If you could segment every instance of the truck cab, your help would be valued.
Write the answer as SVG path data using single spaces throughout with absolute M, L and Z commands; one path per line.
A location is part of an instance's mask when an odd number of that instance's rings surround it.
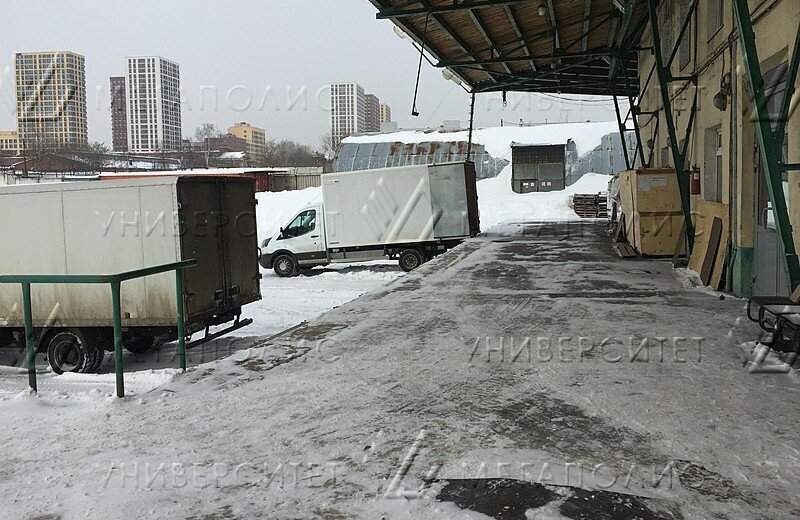
M 298 273 L 298 271 L 329 263 L 326 244 L 323 207 L 321 202 L 304 207 L 283 227 L 274 235 L 262 242 L 262 254 L 260 262 L 265 269 L 274 269 L 279 276 L 288 277 Z

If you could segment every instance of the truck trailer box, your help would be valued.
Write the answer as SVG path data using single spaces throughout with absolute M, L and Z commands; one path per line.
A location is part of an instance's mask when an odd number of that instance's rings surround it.
M 47 274 L 113 274 L 191 259 L 197 259 L 197 266 L 184 271 L 187 331 L 194 331 L 238 317 L 243 305 L 260 299 L 260 280 L 255 222 L 255 201 L 253 179 L 244 178 L 200 176 L 169 176 L 125 180 L 27 185 L 0 188 L 0 220 L 2 224 L 2 253 L 0 257 L 0 274 Z M 32 304 L 35 327 L 55 323 L 61 327 L 84 328 L 107 328 L 113 326 L 110 288 L 106 285 L 41 284 L 32 286 Z M 175 302 L 175 275 L 171 272 L 124 282 L 121 291 L 124 328 L 154 331 L 177 325 Z M 23 327 L 21 292 L 17 284 L 0 284 L 0 328 Z
M 323 174 L 322 187 L 327 246 L 330 250 L 405 243 L 409 244 L 474 236 L 480 232 L 474 164 L 459 162 Z

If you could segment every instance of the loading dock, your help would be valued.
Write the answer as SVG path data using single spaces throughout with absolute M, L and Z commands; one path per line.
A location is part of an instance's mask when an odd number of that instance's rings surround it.
M 532 144 L 512 143 L 512 188 L 515 193 L 560 191 L 566 187 L 566 157 L 568 144 Z

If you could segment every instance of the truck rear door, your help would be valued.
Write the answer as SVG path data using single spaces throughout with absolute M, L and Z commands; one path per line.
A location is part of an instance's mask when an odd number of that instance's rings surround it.
M 258 262 L 258 247 L 256 221 L 256 200 L 253 180 L 248 178 L 238 178 L 229 177 L 220 180 L 220 199 L 223 218 L 221 229 L 223 238 L 226 299 L 226 308 L 233 309 L 260 299 L 260 274 Z
M 224 218 L 221 210 L 219 188 L 217 179 L 184 176 L 180 178 L 177 184 L 178 206 L 182 260 L 197 259 L 198 266 L 184 271 L 184 290 L 188 296 L 187 303 L 188 317 L 194 318 L 216 314 L 225 303 L 226 293 L 223 237 L 219 230 L 219 224 Z

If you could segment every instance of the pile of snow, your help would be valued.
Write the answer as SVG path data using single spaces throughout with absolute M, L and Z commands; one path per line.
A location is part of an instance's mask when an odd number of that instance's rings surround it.
M 509 164 L 497 177 L 477 182 L 479 201 L 481 227 L 484 231 L 495 225 L 505 222 L 560 221 L 580 219 L 570 206 L 570 199 L 573 194 L 593 194 L 607 191 L 611 176 L 593 173 L 586 174 L 575 183 L 564 190 L 548 192 L 520 194 L 514 192 L 511 187 L 512 168 Z
M 474 142 L 485 146 L 486 150 L 492 157 L 510 159 L 511 147 L 512 142 L 528 144 L 562 144 L 571 139 L 576 143 L 579 154 L 587 153 L 599 145 L 605 135 L 618 131 L 619 127 L 616 121 L 602 122 L 544 124 L 530 127 L 516 127 L 512 126 L 481 128 L 475 129 L 473 135 Z M 442 131 L 417 131 L 409 130 L 390 133 L 347 137 L 342 141 L 348 143 L 367 143 L 388 142 L 415 143 L 430 141 L 468 141 L 469 131 L 446 132 Z

